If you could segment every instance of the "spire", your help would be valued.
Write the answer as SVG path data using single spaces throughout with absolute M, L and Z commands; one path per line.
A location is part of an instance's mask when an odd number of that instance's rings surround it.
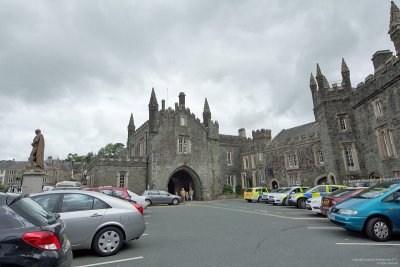
M 135 131 L 135 126 L 132 112 L 131 114 L 128 126 L 128 131 Z
M 324 89 L 329 89 L 330 87 L 329 83 L 326 77 L 324 75 L 323 79 L 323 83 Z
M 349 72 L 349 69 L 344 59 L 345 58 L 342 58 L 341 71 L 342 73 Z
M 312 73 L 311 72 L 310 81 L 310 87 L 313 87 L 317 85 L 316 82 L 316 81 Z
M 206 127 L 208 127 L 210 123 L 211 119 L 211 113 L 207 99 L 206 97 L 205 100 L 203 112 L 203 122 Z
M 399 24 L 400 24 L 400 11 L 396 4 L 395 5 L 394 1 L 391 1 L 390 21 L 389 27 L 389 31 L 388 33 L 390 34 L 394 32 Z
M 316 77 L 322 76 L 322 73 L 319 65 L 317 62 L 317 66 Z
M 156 108 L 158 111 L 158 104 L 156 96 L 154 89 L 153 87 L 152 90 L 149 104 L 149 108 Z

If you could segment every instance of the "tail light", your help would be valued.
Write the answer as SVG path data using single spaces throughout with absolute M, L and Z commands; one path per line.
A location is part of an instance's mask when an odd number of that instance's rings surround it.
M 27 243 L 37 248 L 39 248 L 47 250 L 55 250 L 60 249 L 60 245 L 59 241 L 57 237 L 53 232 L 47 231 L 42 231 L 40 232 L 31 232 L 23 234 L 22 239 Z
M 140 204 L 136 203 L 132 203 L 143 216 L 144 214 L 143 208 Z

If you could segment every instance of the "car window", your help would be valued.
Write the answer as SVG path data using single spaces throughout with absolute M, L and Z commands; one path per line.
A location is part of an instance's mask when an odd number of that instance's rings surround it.
M 113 195 L 120 197 L 123 195 L 123 192 L 119 190 L 114 190 L 112 191 Z
M 101 192 L 107 195 L 112 195 L 112 190 L 107 189 L 103 189 L 102 191 L 101 189 Z
M 268 189 L 264 188 L 263 187 L 262 192 L 267 192 L 267 190 Z
M 398 196 L 400 196 L 400 189 L 395 192 L 389 195 L 382 200 L 382 202 L 395 202 Z
M 328 186 L 330 192 L 337 191 L 335 190 L 341 189 L 339 187 L 335 186 Z
M 94 198 L 93 209 L 104 209 L 111 208 L 108 204 L 101 200 L 97 198 Z
M 54 214 L 46 210 L 41 206 L 30 198 L 26 197 L 12 203 L 9 207 L 12 209 L 25 219 L 37 226 L 44 226 L 54 224 L 57 220 Z
M 326 186 L 322 186 L 317 188 L 316 188 L 315 192 L 326 192 Z
M 67 212 L 78 211 L 91 210 L 93 206 L 93 199 L 95 199 L 91 196 L 86 195 L 82 194 L 65 194 L 63 200 L 61 208 L 61 212 Z
M 159 191 L 159 194 L 164 196 L 168 196 L 170 194 L 167 192 L 163 191 Z
M 244 191 L 248 193 L 251 192 L 252 192 L 252 188 L 249 188 Z
M 158 191 L 149 191 L 148 194 L 151 195 L 159 195 Z
M 48 194 L 44 195 L 41 195 L 32 197 L 33 200 L 39 204 L 44 208 L 49 211 L 54 212 L 56 208 L 56 206 L 60 197 L 60 194 Z

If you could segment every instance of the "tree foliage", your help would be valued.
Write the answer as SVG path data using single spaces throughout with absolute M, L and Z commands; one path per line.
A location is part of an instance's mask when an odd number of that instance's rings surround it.
M 124 147 L 124 144 L 120 143 L 116 143 L 114 144 L 110 143 L 105 146 L 106 147 L 101 148 L 98 152 L 98 156 L 107 157 L 113 157 L 119 154 Z

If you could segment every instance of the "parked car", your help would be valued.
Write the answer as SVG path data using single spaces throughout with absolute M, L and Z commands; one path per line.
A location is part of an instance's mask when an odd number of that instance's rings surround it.
M 263 193 L 261 200 L 261 202 L 269 203 L 269 196 L 272 196 L 277 193 L 280 192 L 286 188 L 284 187 L 280 188 L 278 188 L 270 190 L 269 191 L 268 193 Z
M 268 193 L 267 195 L 268 199 L 267 203 L 275 205 L 284 205 L 284 206 L 288 205 L 288 202 L 289 196 L 293 194 L 305 192 L 308 188 L 309 187 L 293 186 L 291 187 L 285 187 L 281 188 L 280 192 L 277 192 L 272 194 Z M 264 194 L 263 199 L 263 201 L 265 196 Z
M 306 201 L 308 198 L 312 198 L 327 195 L 332 192 L 342 188 L 346 188 L 346 186 L 340 185 L 319 185 L 312 188 L 311 188 L 304 193 L 299 193 L 290 195 L 289 202 L 288 200 L 289 205 L 304 209 L 306 208 Z
M 269 192 L 268 188 L 264 187 L 255 187 L 253 188 L 249 188 L 245 189 L 244 194 L 244 200 L 246 200 L 248 202 L 252 202 L 254 201 L 261 202 L 263 194 L 267 194 Z
M 0 266 L 27 266 L 31 267 L 38 266 L 66 266 L 71 266 L 72 262 L 72 256 L 71 245 L 66 235 L 66 227 L 64 222 L 56 215 L 46 211 L 39 205 L 31 199 L 22 195 L 4 193 L 0 193 L 0 212 L 1 216 L 0 223 Z
M 146 196 L 140 196 L 131 191 L 126 188 L 122 188 L 109 186 L 102 186 L 104 187 L 99 187 L 100 192 L 110 195 L 121 197 L 126 199 L 130 199 L 135 201 L 140 204 L 143 208 L 147 208 L 148 204 L 149 206 Z
M 365 190 L 358 194 L 353 196 L 342 202 L 335 205 L 329 210 L 328 215 L 330 221 L 349 230 L 361 232 L 365 231 L 368 237 L 376 241 L 386 241 L 390 239 L 393 233 L 400 232 L 400 179 L 377 184 Z
M 81 249 L 93 249 L 99 256 L 108 256 L 116 254 L 121 248 L 124 242 L 137 239 L 142 235 L 146 228 L 143 216 L 132 204 L 127 201 L 110 196 L 97 192 L 78 190 L 62 190 L 58 191 L 49 191 L 31 195 L 33 199 L 47 210 L 59 213 L 61 217 L 65 222 L 67 226 L 67 234 L 72 245 L 72 250 Z
M 316 213 L 321 214 L 321 205 L 322 197 L 314 197 L 316 198 L 311 198 L 307 199 L 306 204 L 306 209 L 312 211 Z
M 182 201 L 181 197 L 162 190 L 147 190 L 143 192 L 142 196 L 145 196 L 149 206 L 151 205 L 158 204 L 162 204 L 177 205 L 182 202 Z
M 352 188 L 348 188 L 340 189 L 326 196 L 323 196 L 321 202 L 321 213 L 326 216 L 329 210 L 332 206 L 345 200 L 346 199 L 351 197 L 367 189 L 367 187 L 360 187 Z

